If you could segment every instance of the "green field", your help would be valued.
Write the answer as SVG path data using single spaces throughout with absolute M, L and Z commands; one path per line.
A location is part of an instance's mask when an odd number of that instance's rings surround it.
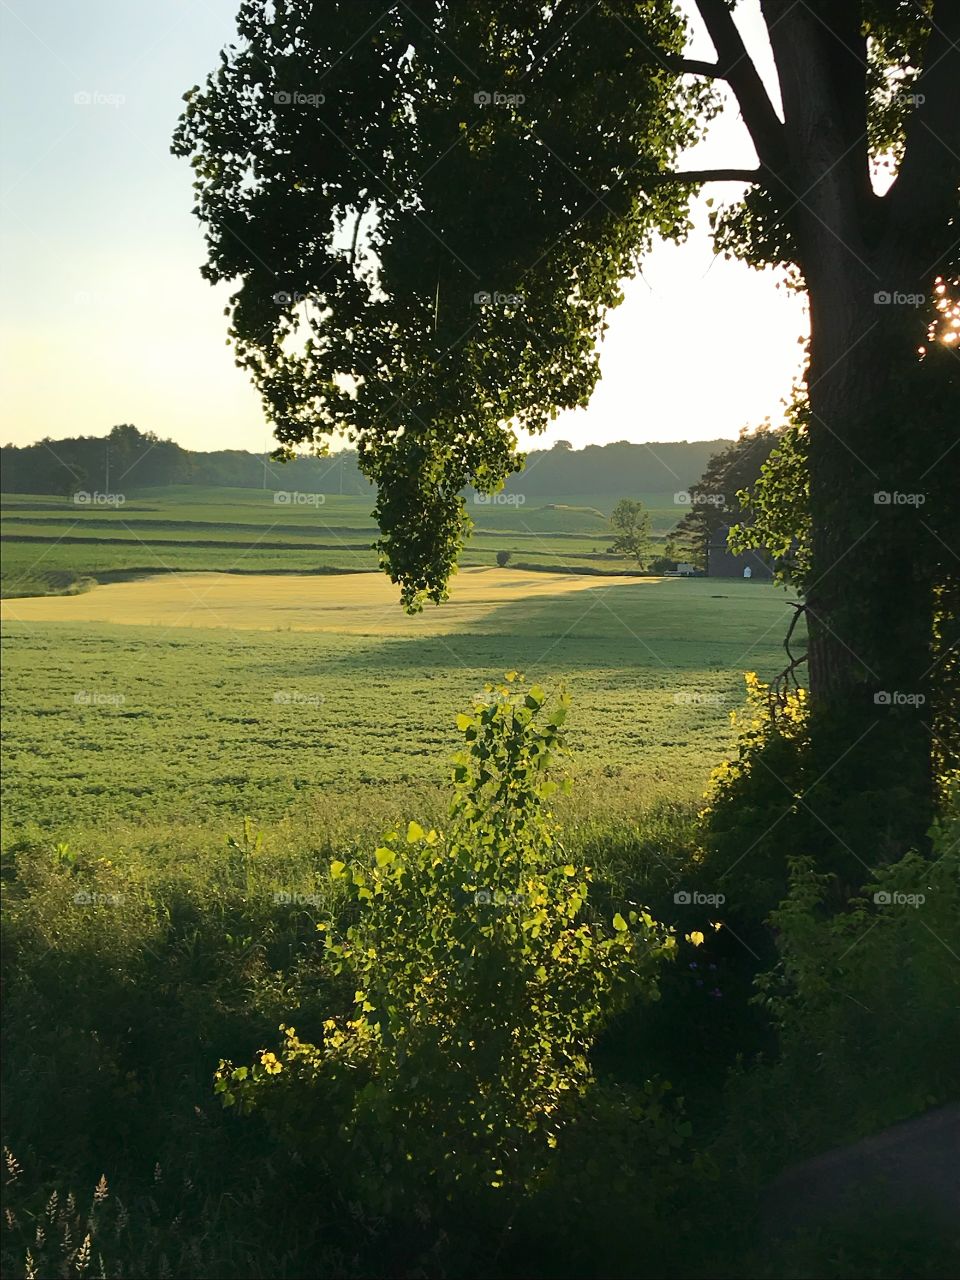
M 324 500 L 278 502 L 273 491 L 241 489 L 206 489 L 187 486 L 126 494 L 122 506 L 77 505 L 69 498 L 5 494 L 0 503 L 0 538 L 3 550 L 0 589 L 4 596 L 21 596 L 87 588 L 89 579 L 106 582 L 124 576 L 182 571 L 277 572 L 311 573 L 377 570 L 377 556 L 371 547 L 378 533 L 370 514 L 372 500 L 369 496 L 301 495 Z M 609 500 L 585 496 L 542 504 L 467 503 L 475 528 L 462 561 L 467 565 L 494 565 L 497 551 L 508 550 L 516 562 L 537 568 L 620 572 L 637 566 L 610 554 Z M 663 537 L 679 518 L 670 494 L 640 495 L 650 510 L 655 537 Z
M 335 794 L 356 810 L 387 789 L 441 783 L 455 743 L 454 716 L 488 680 L 513 667 L 550 686 L 565 682 L 573 695 L 570 769 L 585 791 L 637 806 L 659 796 L 689 800 L 700 794 L 710 769 L 731 745 L 729 712 L 741 703 L 745 669 L 770 676 L 783 665 L 781 639 L 791 611 L 783 594 L 764 584 L 700 580 L 647 582 L 511 600 L 462 620 L 454 602 L 411 619 L 393 607 L 359 619 L 345 609 L 342 632 L 209 628 L 201 611 L 178 627 L 7 621 L 5 700 L 6 773 L 5 839 L 14 842 L 27 832 L 60 838 L 95 837 L 112 845 L 148 828 L 214 823 L 225 831 L 246 813 L 261 822 L 308 814 Z M 284 627 L 284 611 L 274 603 L 277 628 Z M 271 626 L 271 615 L 256 616 L 257 626 Z M 297 578 L 283 581 L 295 600 Z M 131 587 L 96 588 L 121 593 Z
M 12 600 L 5 614 L 5 841 L 32 836 L 140 843 L 151 832 L 229 826 L 239 817 L 306 822 L 346 793 L 353 811 L 415 785 L 432 792 L 444 780 L 455 715 L 486 682 L 515 667 L 548 684 L 567 683 L 574 699 L 570 766 L 598 807 L 695 798 L 732 741 L 728 713 L 742 701 L 744 670 L 770 675 L 783 666 L 781 639 L 791 612 L 783 594 L 760 583 L 650 580 L 569 593 L 569 582 L 517 573 L 516 566 L 578 574 L 632 572 L 637 566 L 606 551 L 611 537 L 604 506 L 589 495 L 545 504 L 470 503 L 476 527 L 462 564 L 493 571 L 497 550 L 512 552 L 511 566 L 477 607 L 464 607 L 457 586 L 451 603 L 410 619 L 377 569 L 370 497 L 323 495 L 323 502 L 277 501 L 273 491 L 183 487 L 130 494 L 120 507 L 77 505 L 65 497 L 7 495 L 2 501 L 3 589 Z M 175 572 L 230 573 L 241 608 L 223 615 L 204 605 L 210 587 L 188 588 L 185 607 L 159 608 Z M 18 618 L 15 597 L 93 591 L 32 615 L 25 600 Z M 671 495 L 644 495 L 661 534 L 678 518 Z M 357 587 L 356 573 L 369 574 L 369 607 Z M 310 601 L 332 608 L 317 622 Z

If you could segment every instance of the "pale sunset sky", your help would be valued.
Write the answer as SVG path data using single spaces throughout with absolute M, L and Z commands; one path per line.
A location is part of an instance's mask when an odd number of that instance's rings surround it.
M 4 386 L 2 443 L 25 444 L 46 436 L 101 435 L 125 421 L 194 449 L 262 449 L 271 437 L 257 394 L 233 361 L 223 311 L 228 288 L 211 288 L 198 273 L 205 254 L 202 230 L 193 215 L 190 165 L 169 155 L 183 92 L 215 66 L 220 48 L 232 39 L 238 0 L 0 0 L 5 128 L 0 146 L 0 181 L 3 259 L 0 346 Z M 777 288 L 777 275 L 714 258 L 702 197 L 695 209 L 697 229 L 684 246 L 658 245 L 613 315 L 602 353 L 602 380 L 588 409 L 565 413 L 535 445 L 566 438 L 575 444 L 734 437 L 742 426 L 776 418 L 800 366 L 807 323 L 803 300 Z M 684 158 L 685 165 L 753 166 L 756 157 L 733 104 L 714 125 L 710 139 Z M 769 84 L 773 79 L 757 0 L 743 0 L 737 11 L 739 25 Z M 711 46 L 693 14 L 692 56 L 712 57 Z M 705 189 L 705 196 L 732 198 L 740 188 L 726 184 Z

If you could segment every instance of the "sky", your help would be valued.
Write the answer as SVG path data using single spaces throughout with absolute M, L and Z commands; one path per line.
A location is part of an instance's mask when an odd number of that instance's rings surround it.
M 237 0 L 0 0 L 4 128 L 0 149 L 0 372 L 4 382 L 2 443 L 25 444 L 46 436 L 103 435 L 124 421 L 194 449 L 264 449 L 272 437 L 258 395 L 226 346 L 228 286 L 211 287 L 199 274 L 205 251 L 201 226 L 194 217 L 190 167 L 168 151 L 184 92 L 215 66 L 220 48 L 232 39 Z M 683 246 L 660 244 L 645 260 L 642 276 L 625 284 L 625 302 L 612 314 L 601 356 L 602 379 L 588 408 L 564 413 L 535 444 L 567 439 L 577 447 L 619 440 L 650 441 L 735 437 L 741 428 L 777 417 L 800 367 L 807 322 L 803 300 L 778 287 L 778 276 L 715 257 L 706 224 L 706 197 L 733 199 L 743 188 L 727 183 L 706 189 L 694 207 L 696 230 Z M 734 103 L 714 125 L 709 138 L 684 157 L 684 166 L 753 167 L 755 155 Z M 771 65 L 757 0 L 742 0 L 737 23 L 769 84 Z M 694 27 L 690 56 L 711 58 L 710 41 L 686 4 Z

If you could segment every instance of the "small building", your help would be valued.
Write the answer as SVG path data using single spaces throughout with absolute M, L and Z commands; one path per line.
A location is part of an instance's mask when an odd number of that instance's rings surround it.
M 728 548 L 729 525 L 721 525 L 711 535 L 707 549 L 707 576 L 721 578 L 744 578 L 770 580 L 773 575 L 773 565 L 764 553 L 750 550 L 743 553 L 735 553 Z
M 678 562 L 676 566 L 676 573 L 680 576 L 695 576 L 696 572 L 696 568 L 693 564 L 684 562 Z

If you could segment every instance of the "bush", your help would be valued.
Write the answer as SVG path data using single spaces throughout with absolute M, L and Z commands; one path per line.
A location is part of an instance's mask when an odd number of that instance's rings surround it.
M 305 1043 L 287 1026 L 280 1049 L 260 1052 L 251 1068 L 221 1064 L 216 1087 L 226 1105 L 261 1109 L 302 1158 L 317 1155 L 360 1200 L 384 1210 L 397 1208 L 409 1190 L 527 1187 L 593 1083 L 587 1053 L 604 1022 L 629 994 L 654 998 L 657 964 L 675 942 L 644 910 L 615 914 L 609 926 L 587 916 L 590 871 L 567 860 L 549 804 L 559 788 L 548 772 L 561 744 L 566 695 L 542 725 L 546 695 L 535 685 L 525 693 L 511 672 L 505 685 L 494 687 L 457 721 L 467 747 L 454 761 L 450 829 L 444 834 L 411 822 L 405 832 L 390 831 L 369 861 L 331 864 L 331 877 L 347 886 L 355 916 L 346 931 L 327 925 L 329 961 L 356 986 L 353 1015 L 325 1021 L 322 1044 Z
M 810 859 L 793 859 L 790 893 L 772 917 L 781 962 L 758 980 L 759 999 L 780 1032 L 781 1075 L 789 1074 L 795 1123 L 805 1123 L 796 1113 L 800 1100 L 821 1119 L 814 1129 L 831 1134 L 832 1142 L 855 1139 L 957 1097 L 956 1061 L 960 1052 L 960 1028 L 957 1023 L 956 953 L 960 945 L 960 824 L 956 821 L 938 827 L 931 861 L 912 852 L 895 864 L 876 869 L 863 897 L 853 899 L 842 913 L 825 913 L 835 876 L 816 872 Z M 793 1151 L 804 1143 L 802 1131 L 790 1138 Z
M 499 567 L 505 567 L 510 561 L 512 554 L 510 551 L 503 550 L 496 553 L 496 562 Z
M 742 1166 L 746 1150 L 758 1184 L 767 1181 L 787 1164 L 851 1142 L 958 1098 L 956 1062 L 960 1049 L 960 1031 L 956 1018 L 956 954 L 960 944 L 960 821 L 955 818 L 939 823 L 930 860 L 912 852 L 896 863 L 873 870 L 863 895 L 832 911 L 836 877 L 816 870 L 810 858 L 791 859 L 789 894 L 769 918 L 778 956 L 774 964 L 756 977 L 753 1001 L 769 1018 L 777 1037 L 776 1053 L 732 1074 L 724 1106 L 728 1131 L 723 1150 Z
M 793 826 L 798 807 L 796 796 L 803 794 L 803 759 L 809 740 L 806 692 L 800 688 L 774 703 L 768 688 L 752 672 L 746 673 L 747 709 L 730 713 L 732 724 L 738 732 L 737 758 L 723 762 L 711 776 L 701 817 L 700 858 L 712 881 L 725 895 L 730 911 L 740 919 L 759 922 L 782 901 L 789 885 L 788 856 L 803 852 L 786 841 L 786 830 Z
M 209 1079 L 223 1053 L 251 1054 L 295 1001 L 318 1025 L 338 993 L 324 988 L 316 925 L 321 909 L 276 901 L 280 897 L 318 900 L 312 856 L 265 849 L 247 833 L 171 868 L 159 860 L 111 851 L 110 859 L 63 843 L 53 853 L 38 846 L 21 849 L 6 862 L 4 890 L 4 1088 L 10 1104 L 5 1113 L 4 1139 L 26 1166 L 55 1171 L 59 1186 L 81 1187 L 104 1171 L 127 1186 L 154 1160 L 172 1164 L 170 1152 L 211 1144 Z M 211 1113 L 223 1131 L 218 1106 Z
M 937 827 L 931 860 L 913 853 L 874 872 L 864 895 L 833 911 L 836 878 L 816 870 L 811 858 L 792 859 L 788 896 L 770 918 L 778 954 L 776 963 L 757 977 L 754 1000 L 774 1026 L 778 1043 L 771 1053 L 732 1071 L 716 1113 L 723 1118 L 708 1155 L 719 1176 L 715 1191 L 705 1188 L 699 1227 L 708 1250 L 726 1237 L 725 1250 L 740 1257 L 738 1274 L 764 1276 L 944 1276 L 954 1274 L 959 1240 L 934 1203 L 921 1217 L 915 1204 L 898 1206 L 884 1188 L 862 1183 L 863 1201 L 842 1199 L 817 1211 L 812 1220 L 791 1216 L 791 1193 L 769 1188 L 782 1169 L 874 1134 L 958 1098 L 956 1068 L 960 1039 L 956 1016 L 956 954 L 960 944 L 960 854 L 956 848 L 960 825 L 955 819 Z
M 737 757 L 714 771 L 701 816 L 699 859 L 726 895 L 728 912 L 742 921 L 763 921 L 780 903 L 789 888 L 791 858 L 810 857 L 817 872 L 832 873 L 828 886 L 832 910 L 843 910 L 850 899 L 862 891 L 872 867 L 896 864 L 910 847 L 929 853 L 927 839 L 914 833 L 907 843 L 904 816 L 916 810 L 916 793 L 908 776 L 890 779 L 878 773 L 876 758 L 867 751 L 853 753 L 850 719 L 810 705 L 804 689 L 777 692 L 747 672 L 748 710 L 731 716 L 739 734 Z M 940 813 L 956 807 L 955 780 L 942 770 L 934 780 Z M 850 757 L 841 779 L 837 764 Z

